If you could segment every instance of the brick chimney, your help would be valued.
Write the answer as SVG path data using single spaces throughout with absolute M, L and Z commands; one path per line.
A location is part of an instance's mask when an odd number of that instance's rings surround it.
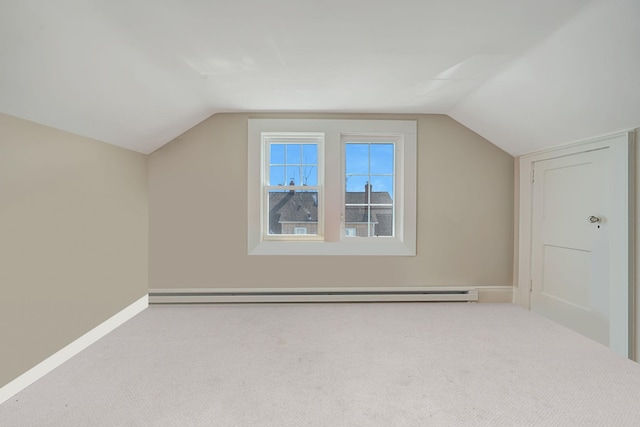
M 370 208 L 369 207 L 370 195 L 372 188 L 372 186 L 367 182 L 366 181 L 365 186 L 364 196 L 365 210 L 364 208 L 366 220 L 369 221 L 370 219 L 370 211 L 369 213 Z M 367 227 L 371 227 L 370 223 Z
M 369 204 L 370 196 L 370 194 L 372 190 L 372 186 L 367 182 L 365 183 L 364 192 L 364 204 Z

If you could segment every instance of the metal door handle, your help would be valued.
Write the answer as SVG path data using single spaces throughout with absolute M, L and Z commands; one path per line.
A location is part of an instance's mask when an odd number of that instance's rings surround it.
M 597 216 L 589 216 L 587 220 L 588 220 L 589 223 L 599 223 L 601 220 L 601 218 Z

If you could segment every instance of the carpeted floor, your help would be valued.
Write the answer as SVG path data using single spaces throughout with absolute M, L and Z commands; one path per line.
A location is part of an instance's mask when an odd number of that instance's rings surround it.
M 513 426 L 536 425 L 563 426 L 640 426 L 640 365 L 617 356 L 608 349 L 547 320 L 511 304 L 422 303 L 298 304 L 177 306 L 153 306 L 0 406 L 0 426 L 459 426 Z

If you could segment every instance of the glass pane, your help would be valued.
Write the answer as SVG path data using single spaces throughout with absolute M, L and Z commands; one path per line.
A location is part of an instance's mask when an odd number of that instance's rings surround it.
M 392 207 L 372 207 L 372 222 L 374 222 L 371 226 L 371 235 L 379 237 L 382 236 L 393 236 L 393 211 Z
M 283 144 L 271 144 L 270 147 L 270 164 L 283 164 L 285 163 L 284 159 L 285 147 Z
M 268 210 L 268 231 L 270 235 L 293 234 L 307 234 L 313 235 L 317 234 L 318 218 L 318 196 L 317 191 L 279 191 L 269 191 Z
M 286 144 L 286 164 L 301 164 L 301 144 Z
M 285 170 L 284 166 L 271 166 L 270 168 L 269 185 L 285 185 Z
M 317 172 L 317 165 L 302 165 L 302 185 L 314 186 L 318 185 Z
M 346 176 L 346 191 L 348 194 L 351 193 L 351 198 L 355 200 L 356 198 L 361 201 L 346 202 L 349 203 L 364 203 L 364 197 L 365 187 L 368 183 L 369 177 L 367 176 Z M 346 199 L 349 200 L 349 198 Z
M 393 180 L 393 176 L 377 176 L 374 175 L 370 176 L 371 190 L 373 195 L 370 203 L 391 203 L 394 196 Z
M 394 174 L 394 144 L 371 144 L 370 149 L 370 174 Z
M 300 165 L 288 165 L 286 168 L 286 185 L 302 185 L 301 181 L 300 172 Z
M 356 174 L 369 174 L 369 144 L 347 143 L 345 147 L 346 175 Z
M 317 154 L 317 144 L 303 144 L 303 156 L 302 163 L 307 164 L 317 165 L 318 161 Z

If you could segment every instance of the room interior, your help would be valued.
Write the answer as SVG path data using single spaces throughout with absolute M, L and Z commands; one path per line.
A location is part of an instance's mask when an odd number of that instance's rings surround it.
M 152 295 L 170 292 L 307 290 L 361 288 L 476 289 L 479 303 L 517 303 L 519 264 L 519 161 L 526 154 L 623 132 L 640 133 L 640 54 L 640 4 L 632 0 L 565 0 L 553 2 L 490 0 L 484 1 L 316 2 L 196 2 L 187 5 L 170 1 L 98 2 L 8 2 L 0 5 L 0 252 L 2 256 L 0 312 L 0 403 L 6 401 L 146 308 Z M 247 124 L 252 119 L 411 120 L 417 122 L 417 255 L 411 257 L 319 256 L 260 257 L 247 255 Z M 633 309 L 633 360 L 640 352 L 639 322 Z M 630 226 L 629 235 L 637 255 L 637 227 Z M 631 164 L 638 165 L 638 154 L 631 150 Z M 630 304 L 636 306 L 639 292 L 634 292 Z

